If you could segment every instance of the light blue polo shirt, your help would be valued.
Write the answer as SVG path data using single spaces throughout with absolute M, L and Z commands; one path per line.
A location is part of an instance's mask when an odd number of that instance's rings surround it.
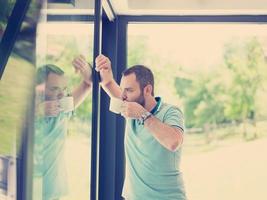
M 37 118 L 35 122 L 34 155 L 34 176 L 38 177 L 42 177 L 43 183 L 42 181 L 43 200 L 57 199 L 60 198 L 68 193 L 68 189 L 67 174 L 65 158 L 65 143 L 67 128 L 67 124 L 73 112 L 63 113 L 65 112 L 60 112 L 59 116 L 53 117 L 47 117 Z
M 160 144 L 147 129 L 136 120 L 132 119 L 128 119 L 126 125 L 125 144 L 126 166 L 126 173 L 122 196 L 127 200 L 186 200 L 185 190 L 180 167 L 181 147 L 174 152 L 171 152 Z M 168 104 L 162 103 L 160 98 L 156 96 L 157 106 L 150 112 L 161 121 L 171 126 L 184 130 L 184 121 L 182 112 L 176 107 Z

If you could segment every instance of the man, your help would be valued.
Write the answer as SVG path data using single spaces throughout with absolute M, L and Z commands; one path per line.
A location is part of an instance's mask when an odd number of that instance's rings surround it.
M 68 191 L 67 177 L 64 154 L 64 146 L 67 128 L 67 123 L 71 116 L 73 109 L 78 107 L 84 100 L 90 91 L 91 85 L 91 69 L 83 56 L 80 56 L 73 60 L 73 66 L 76 72 L 80 73 L 82 80 L 76 89 L 74 89 L 72 93 L 68 93 L 67 88 L 67 80 L 62 69 L 54 65 L 46 65 L 38 69 L 37 74 L 36 99 L 35 133 L 34 166 L 34 172 L 35 180 L 42 180 L 39 193 L 42 193 L 40 197 L 34 197 L 38 200 L 57 200 L 66 195 Z
M 126 160 L 126 174 L 122 196 L 127 200 L 185 200 L 186 196 L 179 166 L 181 153 L 181 147 L 183 140 L 183 130 L 184 132 L 183 117 L 181 111 L 174 106 L 163 103 L 160 97 L 154 97 L 154 79 L 151 70 L 144 66 L 138 65 L 132 67 L 124 71 L 121 78 L 120 87 L 113 78 L 110 60 L 103 55 L 99 55 L 96 59 L 96 71 L 100 72 L 101 80 L 101 86 L 111 98 L 119 98 L 123 100 L 121 115 L 126 118 L 125 148 Z

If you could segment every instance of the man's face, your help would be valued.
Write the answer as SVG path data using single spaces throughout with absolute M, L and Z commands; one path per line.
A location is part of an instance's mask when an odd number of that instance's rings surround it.
M 143 91 L 141 91 L 140 86 L 136 79 L 136 75 L 133 73 L 122 77 L 121 81 L 120 86 L 123 92 L 122 96 L 123 100 L 125 100 L 131 102 L 136 102 L 143 106 L 145 105 L 145 99 L 143 93 Z
M 49 74 L 46 81 L 45 88 L 45 99 L 48 100 L 57 100 L 63 98 L 65 95 L 66 97 L 67 89 L 67 79 L 63 76 L 65 75 L 58 75 L 53 73 L 49 73 Z

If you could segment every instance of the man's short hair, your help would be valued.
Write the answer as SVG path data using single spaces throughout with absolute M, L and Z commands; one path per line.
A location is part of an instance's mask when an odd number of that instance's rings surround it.
M 143 92 L 143 90 L 147 85 L 151 85 L 152 87 L 152 96 L 154 96 L 154 77 L 152 71 L 147 67 L 143 65 L 135 65 L 129 68 L 124 71 L 123 71 L 122 75 L 125 76 L 129 75 L 133 73 L 136 75 L 136 79 L 140 86 L 141 91 Z
M 37 85 L 40 84 L 44 83 L 46 81 L 49 74 L 52 73 L 59 75 L 64 75 L 64 71 L 57 66 L 52 64 L 48 64 L 43 66 L 39 68 L 38 68 L 37 72 L 36 83 Z

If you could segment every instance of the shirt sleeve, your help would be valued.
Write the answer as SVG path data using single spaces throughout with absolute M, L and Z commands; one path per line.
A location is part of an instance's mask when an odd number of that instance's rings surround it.
M 174 106 L 171 106 L 167 111 L 164 116 L 163 121 L 165 123 L 171 126 L 176 127 L 182 129 L 183 132 L 184 130 L 184 119 L 182 111 L 178 108 Z

